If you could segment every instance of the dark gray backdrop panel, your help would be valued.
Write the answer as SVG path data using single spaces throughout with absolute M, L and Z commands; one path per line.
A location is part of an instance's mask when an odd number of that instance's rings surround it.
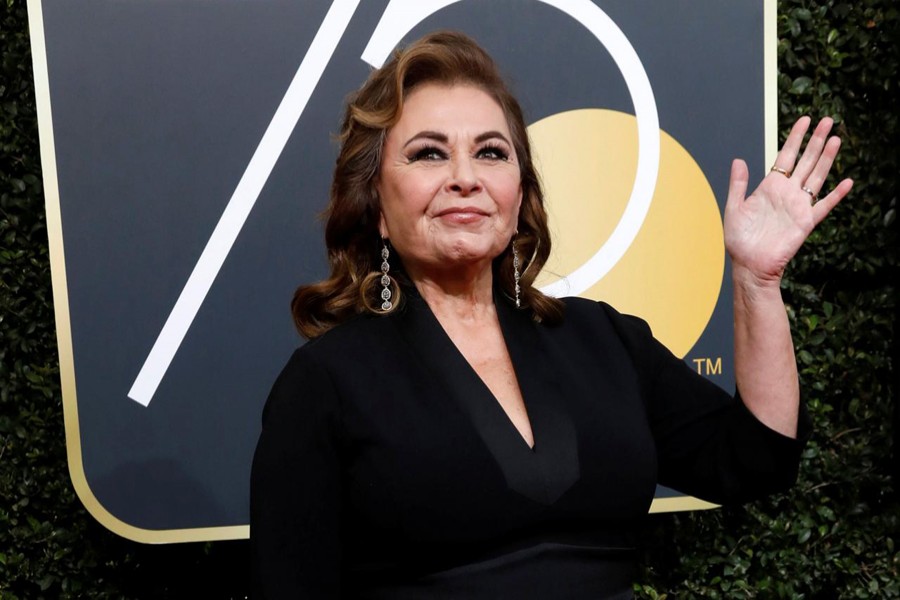
M 150 406 L 143 407 L 125 397 L 331 3 L 295 0 L 138 2 L 44 0 L 43 6 L 68 282 L 83 462 L 88 483 L 101 504 L 118 519 L 144 529 L 173 529 L 246 525 L 249 468 L 267 390 L 293 348 L 302 343 L 291 325 L 288 304 L 296 284 L 323 276 L 325 263 L 320 224 L 315 217 L 325 205 L 335 150 L 333 140 L 345 96 L 363 81 L 370 69 L 359 57 L 386 5 L 386 0 L 366 0 L 360 5 Z M 720 201 L 724 199 L 731 156 L 742 155 L 759 174 L 763 157 L 762 3 L 756 2 L 597 2 L 635 45 L 656 94 L 661 127 L 685 146 L 707 175 Z M 438 12 L 409 33 L 408 40 L 436 28 L 457 28 L 474 36 L 497 58 L 522 100 L 530 121 L 573 108 L 608 108 L 632 113 L 632 104 L 616 64 L 588 30 L 556 9 L 533 0 L 467 0 Z M 708 329 L 688 356 L 731 356 L 731 292 L 728 276 Z M 730 388 L 734 376 L 728 371 L 715 381 Z

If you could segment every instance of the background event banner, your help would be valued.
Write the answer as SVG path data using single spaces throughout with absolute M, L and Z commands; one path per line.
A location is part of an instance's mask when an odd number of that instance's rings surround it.
M 247 537 L 249 471 L 267 391 L 294 348 L 303 343 L 292 326 L 288 303 L 296 286 L 325 276 L 325 251 L 319 214 L 326 205 L 343 101 L 395 47 L 436 29 L 459 29 L 474 37 L 495 57 L 523 104 L 546 190 L 555 248 L 540 285 L 549 293 L 602 299 L 648 320 L 658 338 L 699 372 L 732 391 L 732 293 L 722 237 L 721 214 L 732 157 L 747 159 L 753 179 L 764 175 L 765 153 L 774 149 L 774 2 L 550 0 L 217 0 L 33 0 L 29 2 L 70 472 L 79 496 L 93 516 L 117 534 L 146 543 Z M 660 487 L 652 511 L 710 506 Z

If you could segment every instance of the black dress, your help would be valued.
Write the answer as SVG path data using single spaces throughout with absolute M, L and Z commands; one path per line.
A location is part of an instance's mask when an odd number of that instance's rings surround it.
M 399 313 L 386 317 L 362 316 L 297 349 L 273 387 L 264 412 L 263 429 L 254 460 L 251 487 L 251 537 L 254 589 L 256 598 L 444 599 L 573 599 L 631 598 L 636 534 L 645 519 L 657 482 L 714 502 L 741 501 L 787 487 L 794 481 L 802 443 L 774 432 L 758 422 L 740 402 L 698 375 L 655 340 L 644 321 L 618 314 L 606 304 L 567 298 L 564 323 L 553 327 L 539 324 L 498 296 L 499 319 L 532 426 L 535 446 L 528 446 L 491 393 L 455 347 L 423 300 L 413 294 Z M 801 441 L 808 424 L 802 419 Z

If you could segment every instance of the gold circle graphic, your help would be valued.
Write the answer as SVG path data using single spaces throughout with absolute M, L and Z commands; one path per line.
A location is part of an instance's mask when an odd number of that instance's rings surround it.
M 661 130 L 659 174 L 652 202 L 641 229 L 619 262 L 599 281 L 581 295 L 586 298 L 606 301 L 621 311 L 643 317 L 651 326 L 656 337 L 678 356 L 684 357 L 703 333 L 718 300 L 724 267 L 724 246 L 721 215 L 710 185 L 696 161 L 674 138 Z M 620 220 L 629 199 L 637 167 L 637 124 L 635 116 L 611 110 L 581 109 L 551 115 L 529 126 L 536 162 L 542 176 L 554 245 L 551 257 L 536 284 L 546 286 L 578 268 L 600 249 Z

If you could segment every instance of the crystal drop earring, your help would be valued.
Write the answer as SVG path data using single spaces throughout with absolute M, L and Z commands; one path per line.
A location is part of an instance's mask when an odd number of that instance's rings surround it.
M 383 287 L 381 294 L 382 303 L 380 308 L 384 311 L 388 311 L 392 309 L 393 305 L 391 301 L 392 293 L 390 287 L 391 279 L 389 275 L 390 266 L 388 260 L 390 254 L 386 240 L 382 237 L 382 242 L 381 259 L 382 257 L 381 269 L 382 275 L 380 280 Z
M 512 241 L 513 265 L 513 270 L 515 289 L 515 303 L 517 308 L 521 308 L 520 292 L 521 294 L 520 285 L 520 262 L 515 238 Z

